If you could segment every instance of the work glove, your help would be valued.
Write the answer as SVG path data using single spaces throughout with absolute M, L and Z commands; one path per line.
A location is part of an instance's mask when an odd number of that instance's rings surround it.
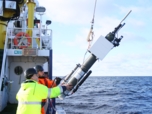
M 55 79 L 56 85 L 59 85 L 62 79 L 60 77 L 56 77 Z

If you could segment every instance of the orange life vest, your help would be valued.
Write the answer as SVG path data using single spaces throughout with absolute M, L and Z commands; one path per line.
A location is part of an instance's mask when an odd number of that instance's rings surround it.
M 39 82 L 38 80 L 39 83 L 44 85 L 48 87 L 49 88 L 55 87 L 56 85 L 55 81 L 49 79 L 45 77 L 39 77 Z

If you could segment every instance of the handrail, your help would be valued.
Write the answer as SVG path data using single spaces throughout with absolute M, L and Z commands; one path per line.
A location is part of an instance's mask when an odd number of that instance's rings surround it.
M 8 28 L 8 30 L 13 31 L 11 30 L 15 31 L 13 35 L 12 33 L 11 36 L 9 32 L 8 34 L 9 34 L 8 36 L 11 40 L 11 48 L 10 46 L 11 50 L 13 48 L 14 50 L 14 47 L 20 47 L 13 44 L 14 37 L 15 38 L 17 33 L 22 32 L 24 32 L 29 35 L 28 36 L 27 38 L 31 38 L 31 44 L 33 44 L 29 46 L 27 45 L 28 48 L 33 48 L 34 44 L 33 43 L 34 40 L 39 39 L 39 43 L 40 43 L 39 49 L 44 49 L 44 47 L 47 51 L 47 47 L 49 51 L 50 50 L 52 43 L 51 44 L 52 36 L 52 30 L 50 29 L 41 29 L 41 32 L 39 28 L 29 28 L 25 29 L 21 28 Z M 28 31 L 32 31 L 32 35 L 29 34 Z M 46 44 L 44 45 L 43 47 L 42 42 Z M 47 40 L 47 42 L 43 42 L 46 40 Z M 49 34 L 45 33 L 48 32 L 49 32 Z
M 4 75 L 5 67 L 6 63 L 5 65 L 6 61 L 6 57 L 7 51 L 7 44 L 8 40 L 7 35 L 6 33 L 5 43 L 4 47 L 3 58 L 1 70 L 0 81 L 1 79 L 0 84 L 0 89 L 2 86 L 2 79 L 4 78 L 5 74 Z

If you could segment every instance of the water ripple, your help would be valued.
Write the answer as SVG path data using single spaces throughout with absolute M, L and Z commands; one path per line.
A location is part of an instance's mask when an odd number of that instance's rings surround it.
M 89 77 L 76 93 L 71 96 L 67 97 L 64 101 L 58 99 L 56 100 L 57 104 L 58 105 L 62 106 L 68 114 L 152 114 L 152 85 L 151 87 L 152 81 L 152 77 Z M 90 83 L 90 82 L 94 82 L 95 83 Z

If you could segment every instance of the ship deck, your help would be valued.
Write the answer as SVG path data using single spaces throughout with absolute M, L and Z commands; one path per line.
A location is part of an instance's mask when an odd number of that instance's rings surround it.
M 2 112 L 0 112 L 0 114 L 16 114 L 17 104 L 8 104 L 7 107 L 6 106 Z

